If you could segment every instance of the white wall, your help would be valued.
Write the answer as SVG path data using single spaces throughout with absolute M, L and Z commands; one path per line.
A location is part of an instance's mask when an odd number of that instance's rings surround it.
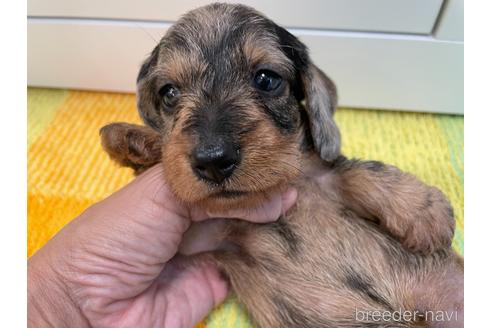
M 341 106 L 440 112 L 445 113 L 463 113 L 463 0 L 328 0 L 287 0 L 270 1 L 249 0 L 240 2 L 252 5 L 300 37 L 310 48 L 314 61 L 338 84 Z M 28 0 L 28 84 L 35 86 L 134 92 L 136 75 L 140 64 L 172 22 L 189 9 L 210 2 L 202 0 L 174 1 L 152 0 L 137 1 L 123 0 L 96 1 Z

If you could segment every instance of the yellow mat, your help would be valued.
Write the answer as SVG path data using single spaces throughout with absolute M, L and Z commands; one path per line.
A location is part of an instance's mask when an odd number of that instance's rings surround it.
M 28 92 L 28 257 L 41 247 L 68 222 L 82 212 L 85 208 L 120 188 L 132 179 L 132 171 L 118 167 L 110 161 L 99 145 L 98 128 L 112 121 L 140 122 L 136 111 L 134 95 L 30 88 Z M 340 127 L 343 140 L 342 149 L 345 155 L 368 159 L 380 160 L 397 166 L 416 175 L 426 182 L 443 190 L 454 206 L 457 222 L 457 227 L 453 247 L 463 255 L 463 149 L 463 116 L 439 115 L 342 108 L 336 113 L 336 120 Z M 215 310 L 199 327 L 252 327 L 244 311 L 232 298 Z

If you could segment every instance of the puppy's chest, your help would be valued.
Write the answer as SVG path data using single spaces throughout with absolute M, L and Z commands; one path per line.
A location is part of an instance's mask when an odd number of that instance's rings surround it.
M 299 195 L 297 203 L 292 209 L 275 222 L 261 225 L 253 224 L 248 224 L 248 228 L 238 226 L 236 239 L 245 251 L 253 256 L 262 258 L 276 256 L 280 257 L 284 256 L 292 259 L 315 255 L 314 252 L 326 252 L 326 247 L 343 241 L 352 231 L 352 223 L 343 216 L 345 210 L 343 205 L 334 191 L 329 189 L 329 185 L 325 188 L 310 180 L 297 181 L 296 186 Z
M 319 280 L 326 282 L 329 275 L 329 281 L 340 281 L 339 273 L 354 268 L 371 276 L 372 261 L 385 270 L 392 270 L 388 265 L 386 255 L 391 251 L 406 254 L 399 244 L 391 240 L 381 228 L 351 212 L 348 206 L 342 200 L 335 187 L 328 182 L 324 184 L 320 184 L 311 180 L 300 180 L 296 185 L 299 194 L 296 206 L 278 220 L 272 223 L 261 225 L 254 224 L 246 229 L 241 229 L 240 236 L 234 239 L 249 257 L 255 260 L 259 268 L 263 268 L 269 273 L 271 268 L 276 272 L 288 272 L 295 275 L 308 277 L 319 276 Z

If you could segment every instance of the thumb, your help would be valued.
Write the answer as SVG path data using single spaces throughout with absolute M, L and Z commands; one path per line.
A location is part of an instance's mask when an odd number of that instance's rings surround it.
M 114 205 L 115 208 L 119 207 L 124 209 L 127 216 L 134 217 L 141 217 L 143 213 L 147 219 L 157 219 L 162 220 L 163 213 L 173 213 L 182 218 L 188 218 L 188 211 L 176 198 L 165 181 L 162 165 L 155 165 L 144 172 L 127 185 L 104 200 L 103 202 Z
M 184 257 L 178 255 L 170 261 L 161 274 L 158 283 L 161 287 L 157 292 L 159 296 L 166 299 L 165 327 L 191 327 L 197 324 L 201 320 L 216 306 L 224 301 L 228 292 L 228 282 L 219 271 L 215 265 L 203 258 L 197 257 Z
M 167 263 L 176 253 L 184 233 L 188 228 L 191 222 L 187 216 L 187 211 L 181 207 L 165 184 L 161 165 L 151 168 L 135 179 L 129 184 L 102 201 L 92 206 L 63 230 L 57 237 L 59 246 L 70 245 L 81 259 L 81 271 L 86 270 L 87 262 L 94 263 L 94 267 L 102 267 L 101 263 L 112 270 L 108 275 L 114 278 L 111 282 L 114 289 L 114 298 L 121 299 L 140 293 L 147 288 L 152 279 L 157 277 Z

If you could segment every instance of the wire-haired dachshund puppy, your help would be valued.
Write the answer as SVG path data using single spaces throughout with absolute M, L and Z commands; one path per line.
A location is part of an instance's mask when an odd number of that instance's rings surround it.
M 426 185 L 411 175 L 379 162 L 350 160 L 341 155 L 339 131 L 333 119 L 337 98 L 335 84 L 312 63 L 305 45 L 286 30 L 251 8 L 240 5 L 213 4 L 189 12 L 171 27 L 142 66 L 138 78 L 138 110 L 147 126 L 118 123 L 108 125 L 101 130 L 103 146 L 113 159 L 140 172 L 159 162 L 163 162 L 166 181 L 179 200 L 213 211 L 257 206 L 273 193 L 294 185 L 300 193 L 296 206 L 274 223 L 256 224 L 235 220 L 224 220 L 217 238 L 221 238 L 221 248 L 206 254 L 229 276 L 234 291 L 260 327 L 458 327 L 463 325 L 463 262 L 450 248 L 455 224 L 450 203 L 438 189 Z

